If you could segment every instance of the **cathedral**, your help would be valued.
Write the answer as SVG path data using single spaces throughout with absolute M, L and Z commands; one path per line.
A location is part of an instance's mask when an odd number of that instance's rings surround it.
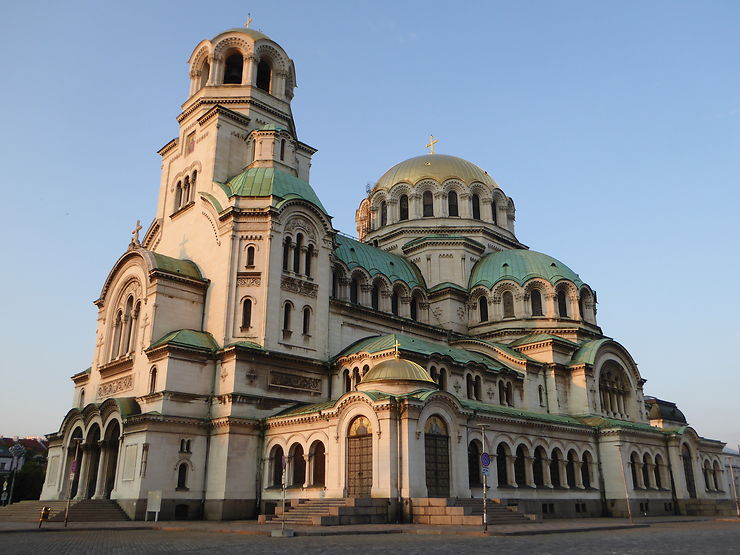
M 299 140 L 290 107 L 297 81 L 294 63 L 280 45 L 261 32 L 246 27 L 228 30 L 198 44 L 189 59 L 189 92 L 178 117 L 179 133 L 160 149 L 162 168 L 156 216 L 140 238 L 138 223 L 128 247 L 112 267 L 100 291 L 94 354 L 90 368 L 73 375 L 74 399 L 57 432 L 51 434 L 43 500 L 114 499 L 131 518 L 143 519 L 151 492 L 161 495 L 161 518 L 250 519 L 274 515 L 284 494 L 290 504 L 323 499 L 374 510 L 369 521 L 445 523 L 427 509 L 483 499 L 485 479 L 488 499 L 538 518 L 719 513 L 730 509 L 729 481 L 720 460 L 724 443 L 699 436 L 675 404 L 644 394 L 644 379 L 628 350 L 598 327 L 596 292 L 567 265 L 522 243 L 515 233 L 515 204 L 487 171 L 462 158 L 432 152 L 393 164 L 368 190 L 356 213 L 356 239 L 337 231 L 308 176 L 315 148 Z

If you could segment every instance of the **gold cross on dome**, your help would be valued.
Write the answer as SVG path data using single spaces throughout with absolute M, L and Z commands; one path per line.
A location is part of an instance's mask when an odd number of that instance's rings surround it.
M 244 24 L 245 28 L 250 28 L 250 25 L 252 21 L 251 14 L 252 13 L 248 13 L 248 18 L 246 23 Z
M 399 350 L 400 344 L 397 340 L 396 341 L 393 346 L 395 350 L 395 357 L 396 359 L 400 358 Z
M 430 154 L 434 154 L 434 145 L 439 142 L 437 139 L 434 139 L 433 135 L 430 135 L 430 142 L 425 147 L 430 149 Z

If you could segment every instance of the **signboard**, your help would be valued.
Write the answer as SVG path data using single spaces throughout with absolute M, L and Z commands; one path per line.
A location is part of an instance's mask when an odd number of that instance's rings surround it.
M 482 474 L 485 476 L 489 476 L 490 474 L 490 468 L 486 466 L 482 468 Z
M 484 451 L 481 455 L 481 462 L 483 467 L 487 467 L 491 464 L 491 459 L 489 453 L 485 452 Z
M 162 490 L 154 490 L 148 491 L 147 500 L 147 504 L 145 516 L 145 520 L 147 520 L 149 511 L 155 513 L 154 521 L 158 521 L 158 516 L 161 509 L 162 494 Z

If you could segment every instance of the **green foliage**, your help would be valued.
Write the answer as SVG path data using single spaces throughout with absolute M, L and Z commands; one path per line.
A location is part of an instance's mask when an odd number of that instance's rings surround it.
M 23 500 L 34 500 L 39 499 L 44 481 L 45 473 L 45 466 L 38 461 L 32 459 L 27 461 L 21 469 L 17 473 L 15 480 L 15 485 L 13 495 L 13 502 L 17 502 Z

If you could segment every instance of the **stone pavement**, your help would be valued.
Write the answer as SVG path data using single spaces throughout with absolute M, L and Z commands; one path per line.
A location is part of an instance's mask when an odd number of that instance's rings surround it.
M 44 523 L 39 531 L 37 523 L 14 522 L 0 522 L 0 533 L 47 532 L 122 530 L 156 530 L 172 532 L 198 532 L 227 533 L 262 536 L 270 536 L 272 530 L 280 529 L 280 523 L 259 524 L 255 521 L 164 521 L 157 522 L 123 521 L 121 522 L 70 522 L 66 529 L 62 523 Z M 518 536 L 642 528 L 654 524 L 685 523 L 707 521 L 711 519 L 692 517 L 649 517 L 636 519 L 632 525 L 627 519 L 610 518 L 555 519 L 534 523 L 489 526 L 487 535 L 498 536 Z M 405 524 L 369 524 L 371 525 L 319 526 L 307 526 L 289 527 L 294 531 L 296 536 L 328 536 L 398 534 L 480 536 L 484 535 L 482 527 Z
M 152 553 L 208 553 L 231 554 L 256 553 L 262 555 L 278 554 L 323 555 L 345 555 L 349 552 L 365 555 L 387 555 L 392 552 L 407 555 L 465 554 L 492 553 L 503 555 L 527 553 L 569 555 L 616 553 L 623 555 L 668 554 L 673 555 L 736 554 L 740 543 L 740 521 L 731 522 L 714 520 L 684 521 L 664 522 L 631 529 L 588 531 L 583 526 L 580 533 L 568 533 L 495 537 L 415 534 L 335 535 L 327 537 L 311 536 L 280 538 L 234 533 L 213 533 L 205 528 L 173 531 L 124 527 L 111 527 L 106 530 L 84 530 L 72 527 L 67 532 L 49 531 L 40 533 L 30 530 L 0 535 L 2 553 L 12 555 L 50 553 L 55 555 L 106 554 L 134 555 Z

